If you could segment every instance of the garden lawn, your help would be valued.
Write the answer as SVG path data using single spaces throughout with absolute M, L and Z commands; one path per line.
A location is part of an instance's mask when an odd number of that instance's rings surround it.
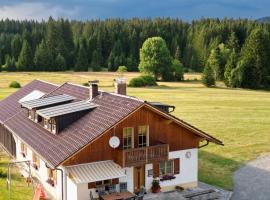
M 262 153 L 270 152 L 270 136 L 269 132 L 270 128 L 270 92 L 265 91 L 236 89 L 227 89 L 221 84 L 216 88 L 206 88 L 198 81 L 188 81 L 180 83 L 171 83 L 159 82 L 159 87 L 145 88 L 128 88 L 128 95 L 135 96 L 150 101 L 158 101 L 170 104 L 175 105 L 176 109 L 173 114 L 223 141 L 226 146 L 220 146 L 211 144 L 203 148 L 199 151 L 199 180 L 228 189 L 232 189 L 233 184 L 232 182 L 233 172 L 246 162 L 255 158 Z M 101 89 L 108 91 L 113 91 L 112 79 L 117 77 L 117 74 L 108 72 L 92 73 L 77 73 L 69 72 L 65 73 L 0 73 L 0 99 L 15 91 L 15 89 L 8 89 L 8 84 L 15 79 L 23 85 L 36 78 L 41 79 L 59 84 L 68 81 L 81 84 L 89 80 L 98 79 L 100 80 Z M 200 74 L 188 74 L 184 76 L 186 80 L 200 80 Z M 125 75 L 129 80 L 133 77 L 139 76 L 139 73 L 128 73 Z M 0 182 L 1 190 L 3 186 Z
M 31 184 L 28 188 L 28 186 L 25 179 L 21 176 L 16 167 L 12 167 L 12 171 L 11 177 L 12 175 L 11 187 L 10 200 L 32 200 L 33 188 Z M 0 194 L 0 200 L 9 200 L 9 192 L 6 184 L 7 166 L 10 159 L 10 158 L 4 151 L 0 145 Z

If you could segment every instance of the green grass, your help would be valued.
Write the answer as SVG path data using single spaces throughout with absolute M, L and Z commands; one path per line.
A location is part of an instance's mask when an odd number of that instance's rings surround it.
M 10 200 L 28 200 L 32 199 L 33 188 L 30 184 L 29 188 L 25 180 L 19 173 L 17 168 L 16 167 L 12 167 L 11 176 L 12 176 L 11 187 Z M 7 188 L 6 182 L 6 178 L 1 176 L 0 181 L 0 200 L 8 200 L 9 198 L 9 192 Z M 7 154 L 3 152 L 2 148 L 0 146 L 0 171 L 5 172 L 3 173 L 7 174 L 7 166 L 10 159 L 8 155 Z
M 270 139 L 269 135 L 270 125 L 270 92 L 238 89 L 228 89 L 219 83 L 219 87 L 215 88 L 206 88 L 198 81 L 187 81 L 180 83 L 170 83 L 160 82 L 158 87 L 148 88 L 128 88 L 128 94 L 134 96 L 151 101 L 159 101 L 170 104 L 175 105 L 176 109 L 173 114 L 182 119 L 213 135 L 223 141 L 225 145 L 224 147 L 212 144 L 201 149 L 199 153 L 199 180 L 228 189 L 232 189 L 233 184 L 232 182 L 233 172 L 246 162 L 257 157 L 262 153 L 270 152 Z M 36 78 L 42 79 L 56 83 L 61 83 L 68 81 L 81 84 L 90 80 L 99 79 L 102 90 L 113 91 L 112 80 L 117 75 L 113 73 L 69 73 L 0 73 L 0 99 L 16 90 L 7 88 L 9 83 L 14 80 L 18 81 L 23 85 L 33 79 Z M 185 78 L 191 80 L 200 78 L 200 74 L 188 74 Z M 130 79 L 139 75 L 138 73 L 127 73 L 126 76 Z

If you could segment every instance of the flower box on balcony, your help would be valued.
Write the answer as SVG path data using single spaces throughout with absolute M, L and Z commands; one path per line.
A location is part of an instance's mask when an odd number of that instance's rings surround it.
M 171 180 L 177 178 L 175 176 L 171 175 L 166 175 L 162 176 L 163 177 L 159 180 L 162 181 Z
M 48 179 L 46 182 L 52 186 L 53 188 L 54 186 L 55 185 L 53 180 L 52 179 Z

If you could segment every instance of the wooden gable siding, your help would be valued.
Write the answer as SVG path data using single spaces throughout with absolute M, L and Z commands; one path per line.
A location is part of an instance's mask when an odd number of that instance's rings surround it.
M 128 127 L 134 127 L 134 148 L 138 148 L 138 126 L 147 125 L 149 126 L 149 145 L 152 146 L 157 145 L 161 143 L 169 144 L 169 150 L 174 151 L 192 148 L 197 148 L 201 139 L 201 138 L 193 133 L 189 130 L 179 125 L 172 121 L 167 119 L 146 107 L 142 107 L 137 111 L 124 120 L 120 123 L 116 125 L 115 129 L 112 129 L 103 134 L 103 135 L 82 149 L 70 158 L 65 161 L 62 165 L 74 165 L 76 164 L 92 162 L 104 160 L 113 160 L 119 164 L 123 163 L 122 162 L 122 150 L 121 150 L 123 143 L 123 128 Z M 120 147 L 116 149 L 112 149 L 109 145 L 109 140 L 114 134 L 119 137 L 121 142 Z
M 8 151 L 9 154 L 15 157 L 16 157 L 16 144 L 12 133 L 8 130 L 1 124 L 0 125 L 0 144 L 4 147 L 6 151 Z

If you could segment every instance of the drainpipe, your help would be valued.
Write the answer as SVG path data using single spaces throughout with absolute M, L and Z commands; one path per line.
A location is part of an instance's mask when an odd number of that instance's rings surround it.
M 208 139 L 207 141 L 206 139 L 206 144 L 204 144 L 198 147 L 199 149 L 208 145 L 209 143 Z
M 62 172 L 61 173 L 61 192 L 62 190 L 61 195 L 61 200 L 64 200 L 64 196 L 63 198 L 64 194 L 63 188 L 64 190 L 63 183 L 63 170 L 61 168 L 57 168 L 57 167 L 52 170 L 55 170 Z M 47 162 L 45 165 L 46 167 L 52 169 L 48 166 Z

